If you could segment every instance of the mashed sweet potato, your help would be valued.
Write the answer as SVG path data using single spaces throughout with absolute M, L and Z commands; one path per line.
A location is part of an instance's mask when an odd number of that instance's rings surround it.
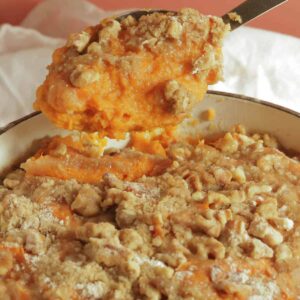
M 161 144 L 157 141 L 154 144 L 153 151 L 140 152 L 144 148 L 138 147 L 124 151 L 109 152 L 103 155 L 103 151 L 106 144 L 106 139 L 102 139 L 96 134 L 90 134 L 83 133 L 79 134 L 72 134 L 65 137 L 56 136 L 49 139 L 44 144 L 33 157 L 29 158 L 22 166 L 28 175 L 39 176 L 48 176 L 63 179 L 75 179 L 80 182 L 85 183 L 96 184 L 100 182 L 104 174 L 109 173 L 115 174 L 118 178 L 131 181 L 139 178 L 145 175 L 152 176 L 157 176 L 164 172 L 166 168 L 170 166 L 171 161 L 163 155 L 157 150 L 164 151 Z M 137 146 L 142 143 L 137 139 Z M 149 140 L 147 145 L 152 144 Z M 158 149 L 154 149 L 156 144 Z
M 224 24 L 221 18 L 201 15 L 197 10 L 185 9 L 175 14 L 166 14 L 156 13 L 144 16 L 137 21 L 130 16 L 119 22 L 115 19 L 106 19 L 96 26 L 90 27 L 79 33 L 71 35 L 66 45 L 54 52 L 52 61 L 47 78 L 37 91 L 37 97 L 34 107 L 42 112 L 59 127 L 84 131 L 99 131 L 103 136 L 120 137 L 126 132 L 135 131 L 150 130 L 154 128 L 178 124 L 197 102 L 201 100 L 206 92 L 208 84 L 216 83 L 221 77 L 222 54 L 221 47 L 223 38 L 229 27 Z

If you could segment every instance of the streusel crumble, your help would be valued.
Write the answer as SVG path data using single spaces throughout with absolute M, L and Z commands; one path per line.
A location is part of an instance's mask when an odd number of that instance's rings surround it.
M 171 163 L 158 175 L 153 176 L 145 175 L 131 180 L 121 179 L 115 171 L 105 173 L 102 179 L 93 184 L 81 183 L 73 179 L 63 180 L 52 177 L 32 176 L 19 169 L 8 175 L 0 188 L 0 299 L 9 299 L 187 299 L 297 299 L 300 295 L 299 283 L 300 267 L 300 162 L 295 158 L 290 158 L 277 148 L 277 142 L 268 135 L 247 135 L 241 126 L 212 142 L 200 140 L 195 147 L 185 142 L 171 143 L 166 149 L 166 157 Z M 126 154 L 126 149 L 120 152 Z

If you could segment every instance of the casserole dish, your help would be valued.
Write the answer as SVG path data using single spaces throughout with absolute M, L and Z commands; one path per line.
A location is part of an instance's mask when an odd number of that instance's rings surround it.
M 300 151 L 299 114 L 262 101 L 242 96 L 211 91 L 202 103 L 195 107 L 190 118 L 180 125 L 179 130 L 183 137 L 173 141 L 158 156 L 133 147 L 129 139 L 108 141 L 104 155 L 99 157 L 90 156 L 74 151 L 72 147 L 57 147 L 44 151 L 39 145 L 45 137 L 68 134 L 50 124 L 39 112 L 7 125 L 0 135 L 0 172 L 5 178 L 0 185 L 0 299 L 76 299 L 80 300 L 113 299 L 131 300 L 140 299 L 198 300 L 203 298 L 252 300 L 257 299 L 295 299 L 299 296 L 300 252 L 300 228 L 299 224 L 300 206 L 300 164 L 297 155 Z M 100 170 L 104 172 L 91 182 L 92 175 Z M 37 150 L 41 149 L 23 165 L 17 167 Z M 71 174 L 80 175 L 86 170 L 88 175 L 75 177 Z M 59 177 L 68 173 L 73 166 L 75 172 Z

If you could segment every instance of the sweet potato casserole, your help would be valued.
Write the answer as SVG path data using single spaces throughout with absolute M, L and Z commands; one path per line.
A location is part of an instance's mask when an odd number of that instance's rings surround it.
M 246 135 L 241 126 L 212 142 L 201 140 L 193 146 L 186 142 L 173 142 L 166 148 L 166 156 L 152 155 L 153 163 L 160 166 L 158 172 L 136 178 L 122 179 L 118 171 L 124 164 L 117 165 L 111 173 L 107 171 L 97 183 L 91 184 L 70 179 L 63 180 L 52 177 L 30 175 L 19 169 L 7 175 L 0 189 L 0 223 L 1 233 L 0 256 L 0 299 L 206 299 L 296 299 L 300 294 L 299 284 L 300 268 L 300 164 L 298 160 L 290 158 L 278 149 L 276 141 L 267 135 Z M 98 161 L 120 156 L 129 157 L 133 164 L 143 153 L 127 148 L 106 154 Z
M 203 16 L 193 10 L 183 10 L 175 15 L 150 14 L 138 20 L 128 17 L 119 22 L 114 19 L 105 20 L 98 25 L 71 36 L 66 46 L 55 51 L 47 78 L 38 91 L 35 105 L 60 127 L 94 132 L 75 132 L 65 137 L 57 136 L 44 140 L 39 150 L 16 170 L 8 174 L 0 186 L 0 300 L 26 300 L 33 299 L 70 300 L 191 300 L 214 299 L 249 300 L 300 300 L 300 158 L 285 155 L 275 139 L 267 134 L 248 133 L 241 124 L 215 139 L 181 138 L 175 132 L 175 127 L 204 95 L 208 85 L 221 77 L 221 41 L 228 28 L 219 18 Z M 104 136 L 121 137 L 130 130 L 130 142 L 121 149 L 106 148 L 107 140 Z M 208 120 L 214 119 L 214 110 L 208 112 Z

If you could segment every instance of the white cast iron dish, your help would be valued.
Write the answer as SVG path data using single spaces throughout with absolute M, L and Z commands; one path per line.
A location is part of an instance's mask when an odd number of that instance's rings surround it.
M 208 121 L 202 122 L 196 125 L 188 125 L 188 121 L 183 126 L 183 130 L 190 135 L 200 134 L 203 136 L 228 130 L 234 125 L 243 123 L 250 132 L 269 133 L 277 137 L 283 147 L 300 153 L 300 114 L 279 106 L 253 98 L 232 94 L 220 92 L 209 92 L 201 103 L 194 110 L 192 115 L 196 118 L 200 118 L 201 112 L 205 111 L 209 108 L 216 110 L 216 117 L 213 123 Z M 60 134 L 66 134 L 66 131 L 57 128 L 52 124 L 40 113 L 33 113 L 12 123 L 0 130 L 0 177 L 4 175 L 7 171 L 16 166 L 27 158 L 36 149 L 39 139 L 49 136 Z M 123 141 L 110 140 L 107 147 L 124 147 L 127 142 Z

